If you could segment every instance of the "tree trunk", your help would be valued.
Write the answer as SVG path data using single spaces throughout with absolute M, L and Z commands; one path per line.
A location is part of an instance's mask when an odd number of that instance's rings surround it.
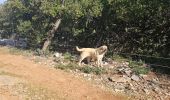
M 57 30 L 61 22 L 61 18 L 57 20 L 54 25 L 52 29 L 53 30 L 51 30 L 47 32 L 47 36 L 46 41 L 45 41 L 43 46 L 42 51 L 45 52 L 51 43 L 52 39 L 54 36 L 54 34 Z

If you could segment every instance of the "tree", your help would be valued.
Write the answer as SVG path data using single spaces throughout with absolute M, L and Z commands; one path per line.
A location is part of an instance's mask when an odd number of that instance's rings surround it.
M 54 36 L 55 32 L 56 32 L 61 22 L 61 18 L 60 18 L 60 12 L 59 15 L 55 17 L 58 17 L 56 18 L 57 19 L 56 22 L 54 23 L 54 25 L 51 31 L 51 30 L 47 32 L 47 38 L 46 38 L 46 41 L 44 43 L 42 49 L 45 52 L 49 45 L 51 44 L 51 42 Z M 64 7 L 64 0 L 61 0 L 61 7 Z M 57 18 L 58 18 L 58 19 Z
M 48 48 L 52 49 L 61 44 L 65 46 L 65 42 L 72 43 L 66 39 L 76 39 L 75 42 L 78 45 L 83 46 L 94 47 L 103 44 L 107 44 L 112 52 L 120 52 L 135 53 L 151 55 L 158 56 L 170 56 L 169 48 L 170 18 L 169 10 L 170 8 L 170 1 L 166 0 L 103 0 L 7 0 L 7 2 L 3 5 L 0 13 L 2 17 L 0 19 L 1 25 L 0 29 L 5 33 L 11 33 L 15 32 L 20 36 L 28 38 L 29 47 L 35 49 L 38 47 L 44 51 Z M 66 40 L 59 38 L 63 36 Z M 60 43 L 61 40 L 66 41 Z M 43 47 L 39 46 L 41 43 Z M 8 37 L 8 35 L 5 36 Z

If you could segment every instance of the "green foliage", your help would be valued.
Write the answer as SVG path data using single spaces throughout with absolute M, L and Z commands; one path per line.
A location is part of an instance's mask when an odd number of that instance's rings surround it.
M 75 69 L 79 70 L 84 73 L 89 73 L 87 74 L 93 73 L 97 75 L 100 75 L 106 73 L 106 70 L 104 68 L 98 67 L 87 66 L 81 67 L 76 64 L 78 63 L 70 62 L 68 63 L 64 63 L 66 64 L 62 63 L 64 64 L 60 63 L 55 66 L 55 68 L 63 70 L 69 70 L 67 69 L 73 70 L 77 70 Z
M 29 33 L 30 29 L 31 31 L 32 26 L 30 21 L 21 21 L 20 19 L 19 23 L 20 23 L 18 26 L 18 30 L 21 34 L 22 36 L 22 34 L 25 35 L 23 34 L 27 35 L 24 33 Z
M 66 64 L 57 64 L 55 68 L 63 70 L 71 69 L 72 70 L 78 69 L 79 66 L 77 64 L 73 63 L 70 63 Z
M 106 70 L 104 68 L 98 67 L 94 67 L 87 66 L 79 68 L 80 70 L 81 71 L 85 73 L 89 73 L 87 74 L 93 73 L 97 75 L 100 75 L 106 73 Z
M 149 68 L 148 68 L 145 66 L 143 65 L 145 65 L 144 62 L 140 61 L 139 62 L 135 61 L 129 61 L 129 66 L 133 69 L 133 73 L 134 72 L 137 74 L 147 74 L 149 72 Z
M 89 73 L 88 74 L 92 72 L 93 68 L 88 66 L 80 68 L 81 71 L 85 73 Z
M 10 33 L 16 33 L 27 38 L 30 48 L 36 48 L 43 43 L 47 36 L 47 32 L 52 28 L 56 19 L 61 18 L 62 21 L 56 33 L 52 42 L 53 46 L 49 48 L 55 48 L 62 44 L 64 47 L 72 45 L 71 39 L 74 40 L 74 44 L 79 45 L 93 47 L 97 45 L 107 44 L 112 52 L 121 52 L 142 54 L 155 56 L 159 56 L 170 57 L 169 47 L 170 19 L 169 21 L 170 16 L 169 14 L 170 4 L 170 0 L 105 0 L 63 0 L 66 2 L 63 3 L 59 0 L 9 0 L 3 5 L 1 5 L 0 19 L 1 25 L 0 23 L 1 37 L 10 37 Z M 64 37 L 64 39 L 60 38 Z
M 125 61 L 129 61 L 130 58 L 128 59 L 124 57 L 117 54 L 114 54 L 110 57 L 114 60 L 120 62 Z
M 72 55 L 68 52 L 67 52 L 63 54 L 64 58 L 70 60 L 72 59 Z

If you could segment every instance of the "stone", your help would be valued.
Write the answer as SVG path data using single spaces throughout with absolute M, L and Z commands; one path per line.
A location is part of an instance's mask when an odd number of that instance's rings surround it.
M 124 71 L 125 68 L 121 67 L 119 68 L 118 69 L 119 73 L 120 72 Z
M 54 57 L 58 58 L 61 57 L 62 54 L 58 52 L 56 52 L 55 54 L 54 52 Z
M 131 79 L 129 77 L 125 76 L 123 76 L 123 77 L 119 75 L 114 75 L 116 76 L 110 77 L 107 79 L 112 82 L 121 83 L 130 82 Z
M 126 72 L 125 70 L 126 75 L 131 76 L 132 71 L 131 70 L 127 70 Z
M 115 89 L 121 90 L 125 90 L 125 86 L 120 84 L 119 84 L 117 85 L 116 85 Z
M 122 92 L 120 93 L 124 92 L 124 90 L 114 89 L 116 93 L 117 92 Z
M 113 60 L 111 58 L 107 58 L 107 60 L 106 61 L 110 64 L 112 64 Z
M 154 89 L 153 89 L 157 94 L 161 94 L 161 91 L 159 87 L 154 87 Z
M 129 66 L 128 62 L 123 62 L 121 65 L 124 67 L 128 67 Z
M 131 79 L 135 81 L 139 81 L 140 80 L 139 76 L 135 75 L 133 75 L 132 74 Z
M 104 61 L 103 64 L 104 65 L 108 65 L 109 63 Z
M 159 79 L 158 78 L 154 78 L 152 81 L 153 83 L 158 84 L 159 83 Z
M 148 89 L 143 89 L 143 91 L 147 94 L 149 94 L 150 93 Z
M 129 62 L 125 62 L 125 64 L 129 66 Z
M 105 67 L 112 69 L 116 67 L 115 66 L 111 64 L 109 64 Z

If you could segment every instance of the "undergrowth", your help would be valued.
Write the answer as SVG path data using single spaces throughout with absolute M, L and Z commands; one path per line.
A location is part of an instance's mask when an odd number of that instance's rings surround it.
M 87 66 L 81 67 L 76 64 L 78 63 L 70 63 L 72 62 L 65 64 L 61 64 L 61 63 L 56 65 L 55 68 L 63 70 L 69 70 L 67 69 L 72 70 L 78 70 L 84 73 L 88 73 L 88 74 L 92 73 L 98 75 L 100 75 L 106 73 L 106 70 L 104 68 L 98 67 Z
M 76 62 L 75 61 L 75 57 L 74 59 L 72 55 L 70 54 L 72 53 L 67 52 L 63 54 L 64 60 L 64 61 L 62 64 L 60 60 L 58 61 L 55 67 L 55 68 L 65 70 L 69 69 L 72 70 L 76 70 L 76 69 L 84 73 L 92 73 L 98 75 L 103 74 L 107 72 L 105 68 L 90 66 L 89 64 L 87 67 L 87 65 L 83 67 L 78 66 Z M 141 61 L 134 61 L 130 58 L 126 58 L 122 56 L 114 54 L 115 55 L 110 56 L 110 58 L 114 61 L 122 63 L 123 62 L 129 62 L 129 66 L 132 70 L 134 73 L 139 74 L 147 74 L 150 70 L 151 69 L 143 65 L 146 65 L 145 62 Z M 36 54 L 36 50 L 35 52 L 28 50 L 24 50 L 16 48 L 11 48 L 10 47 L 9 52 L 16 55 L 20 55 L 20 54 L 24 55 L 28 55 L 32 53 Z M 49 52 L 45 53 L 48 55 L 52 55 L 53 54 Z M 39 56 L 42 54 L 40 52 L 40 55 Z M 37 50 L 38 54 L 39 54 L 39 53 Z
M 139 74 L 147 74 L 150 70 L 150 68 L 146 66 L 145 62 L 141 61 L 143 60 L 137 61 L 135 61 L 130 58 L 131 57 L 127 58 L 126 58 L 122 56 L 114 54 L 112 57 L 113 60 L 119 62 L 128 62 L 129 63 L 129 67 L 131 68 L 134 73 Z
M 129 63 L 129 67 L 132 68 L 133 71 L 137 74 L 146 74 L 151 70 L 149 68 L 145 66 L 145 63 L 141 61 L 137 62 L 138 61 L 131 61 L 130 59 Z

